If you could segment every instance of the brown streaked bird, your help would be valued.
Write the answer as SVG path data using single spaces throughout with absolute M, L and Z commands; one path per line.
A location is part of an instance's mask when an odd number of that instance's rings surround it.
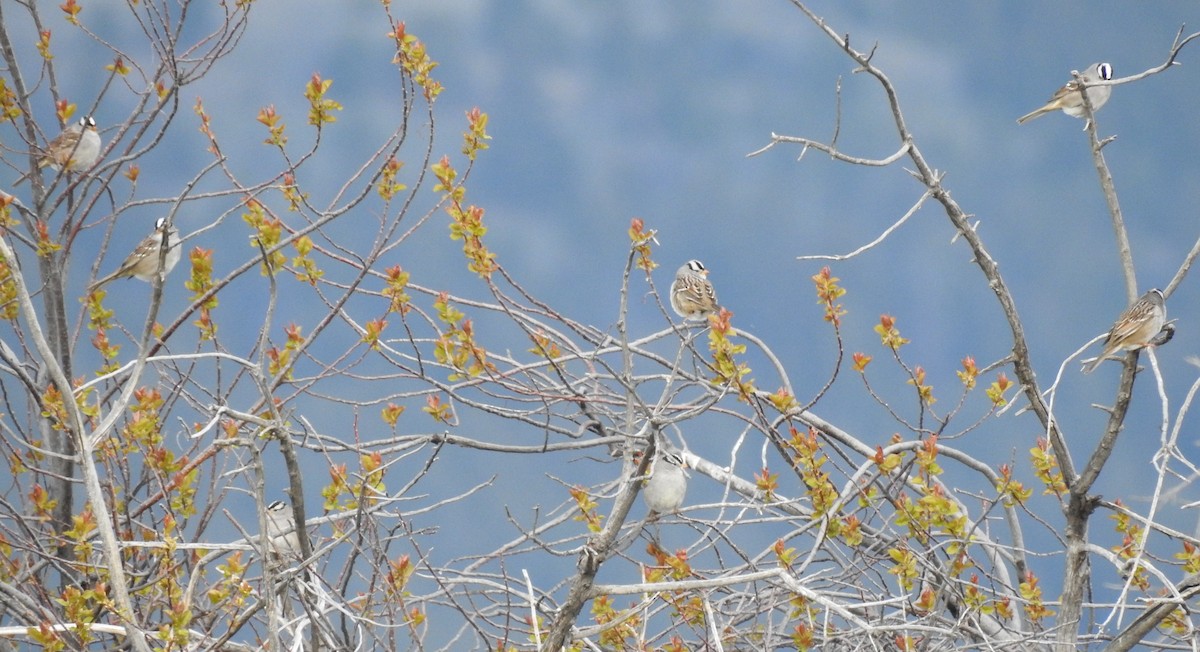
M 96 161 L 101 151 L 101 141 L 94 118 L 89 115 L 81 118 L 78 122 L 65 129 L 50 142 L 44 154 L 39 160 L 39 167 L 50 167 L 56 170 L 65 169 L 73 172 L 89 169 Z
M 64 170 L 71 172 L 77 172 L 89 169 L 97 160 L 101 152 L 101 139 L 98 133 L 95 120 L 91 115 L 82 117 L 78 122 L 66 128 L 50 141 L 45 150 L 41 152 L 38 161 L 38 169 L 48 167 L 56 170 Z M 19 185 L 29 176 L 23 174 L 13 185 Z
M 1084 116 L 1084 105 L 1079 83 L 1072 79 L 1054 93 L 1051 99 L 1043 106 L 1017 119 L 1018 125 L 1023 123 L 1059 109 L 1069 116 L 1078 118 Z M 1089 84 L 1100 81 L 1110 81 L 1114 72 L 1110 63 L 1095 63 L 1088 67 L 1081 76 L 1086 86 L 1086 92 L 1094 113 L 1099 110 L 1108 100 L 1111 95 L 1112 87 L 1107 85 L 1101 86 L 1090 86 Z
M 708 271 L 700 261 L 692 259 L 678 269 L 670 289 L 670 303 L 675 312 L 686 321 L 695 320 L 703 320 L 720 309 L 713 286 L 707 278 Z
M 1091 373 L 1112 353 L 1120 351 L 1133 351 L 1150 345 L 1163 329 L 1166 318 L 1164 295 L 1160 289 L 1150 289 L 1120 315 L 1108 333 L 1102 353 L 1085 366 L 1082 372 Z
M 154 231 L 142 240 L 115 271 L 96 281 L 88 289 L 88 293 L 93 292 L 114 279 L 131 277 L 152 283 L 157 275 L 161 249 L 164 242 L 164 230 L 166 226 L 166 218 L 159 218 L 156 222 Z M 181 247 L 180 236 L 177 228 L 172 225 L 166 232 L 167 251 L 163 263 L 163 273 L 168 275 L 181 258 Z

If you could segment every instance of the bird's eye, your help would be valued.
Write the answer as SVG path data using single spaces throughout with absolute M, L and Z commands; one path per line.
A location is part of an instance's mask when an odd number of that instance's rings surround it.
M 1112 79 L 1113 71 L 1111 64 L 1107 63 L 1103 63 L 1099 65 L 1098 73 L 1101 80 L 1108 81 Z

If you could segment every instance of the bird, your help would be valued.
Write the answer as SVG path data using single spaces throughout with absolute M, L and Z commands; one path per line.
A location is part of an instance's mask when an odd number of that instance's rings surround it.
M 1166 316 L 1164 296 L 1160 289 L 1151 289 L 1143 295 L 1119 316 L 1106 337 L 1102 353 L 1087 364 L 1083 369 L 1083 373 L 1091 373 L 1111 354 L 1118 351 L 1132 351 L 1151 345 L 1164 327 Z
M 700 261 L 692 259 L 678 269 L 670 289 L 670 303 L 675 312 L 686 321 L 706 319 L 710 315 L 715 313 L 720 309 L 712 283 L 707 279 L 708 271 Z
M 94 119 L 91 115 L 85 115 L 78 122 L 66 128 L 50 141 L 48 145 L 38 158 L 38 168 L 50 167 L 55 170 L 65 170 L 69 172 L 77 172 L 89 169 L 99 158 L 102 143 Z M 29 175 L 24 175 L 13 184 L 20 184 Z
M 338 639 L 322 605 L 329 605 L 331 598 L 322 586 L 322 577 L 308 565 L 299 565 L 294 574 L 289 568 L 283 582 L 295 589 L 297 597 L 304 605 L 304 611 L 310 619 L 313 630 L 323 641 L 326 649 L 346 649 L 337 643 Z M 302 560 L 302 551 L 291 504 L 283 500 L 275 500 L 266 507 L 268 543 L 271 555 L 281 562 L 290 565 L 296 564 Z M 291 604 L 285 606 L 290 617 Z
M 301 555 L 301 547 L 292 508 L 288 503 L 282 500 L 275 500 L 266 507 L 268 541 L 272 554 L 278 557 L 298 559 Z
M 676 512 L 682 504 L 687 486 L 686 462 L 679 454 L 672 452 L 663 452 L 656 457 L 650 471 L 650 477 L 645 482 L 642 492 L 643 500 L 652 513 L 664 514 Z
M 1021 124 L 1056 110 L 1061 110 L 1068 115 L 1077 118 L 1084 116 L 1084 106 L 1079 81 L 1072 79 L 1054 93 L 1050 100 L 1043 106 L 1019 118 L 1017 122 Z M 1113 88 L 1107 85 L 1091 86 L 1095 82 L 1112 80 L 1113 70 L 1111 64 L 1104 62 L 1092 64 L 1081 74 L 1093 112 L 1097 111 L 1108 101 Z
M 1150 341 L 1149 345 L 1157 347 L 1167 343 L 1175 336 L 1176 328 L 1174 324 L 1175 320 L 1164 323 L 1163 327 L 1155 337 Z
M 141 241 L 114 272 L 96 281 L 88 289 L 88 293 L 93 292 L 114 279 L 133 277 L 146 282 L 153 282 L 157 275 L 161 250 L 164 238 L 164 228 L 167 247 L 163 268 L 164 275 L 169 273 L 179 261 L 181 257 L 179 230 L 172 224 L 168 229 L 166 218 L 159 218 L 156 222 L 154 231 Z

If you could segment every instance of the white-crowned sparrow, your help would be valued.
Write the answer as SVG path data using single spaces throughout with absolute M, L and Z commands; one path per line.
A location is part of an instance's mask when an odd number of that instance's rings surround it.
M 642 492 L 643 501 L 652 512 L 663 514 L 673 513 L 682 505 L 687 486 L 686 462 L 679 454 L 671 452 L 663 452 L 656 457 L 649 471 L 650 477 L 645 482 Z
M 292 570 L 301 559 L 302 553 L 292 507 L 287 501 L 278 500 L 269 504 L 266 509 L 268 542 L 271 556 L 289 567 L 286 581 L 296 592 L 296 596 L 302 603 L 314 630 L 322 639 L 326 649 L 348 649 L 337 644 L 338 639 L 327 617 L 327 610 L 321 606 L 330 604 L 331 597 L 323 589 L 321 576 L 308 565 L 300 566 L 293 575 Z
M 102 142 L 96 127 L 96 121 L 89 115 L 81 118 L 78 122 L 67 127 L 54 138 L 49 143 L 38 159 L 38 168 L 50 167 L 55 170 L 66 169 L 69 173 L 87 170 L 94 164 L 100 155 Z M 29 175 L 25 174 L 16 180 L 13 185 L 20 185 Z
M 1103 352 L 1084 367 L 1084 373 L 1091 373 L 1111 354 L 1118 351 L 1130 351 L 1139 349 L 1151 344 L 1163 329 L 1166 317 L 1164 295 L 1160 289 L 1150 289 L 1120 315 L 1110 330 L 1104 344 Z
M 153 282 L 157 274 L 161 248 L 164 243 L 164 230 L 166 226 L 166 218 L 159 218 L 156 222 L 154 231 L 140 242 L 115 271 L 93 283 L 87 291 L 92 292 L 114 279 L 132 277 L 148 282 Z M 167 251 L 163 263 L 164 275 L 169 273 L 179 261 L 181 257 L 181 244 L 178 229 L 172 225 L 166 231 Z
M 690 260 L 678 269 L 670 289 L 670 303 L 675 312 L 686 320 L 705 320 L 710 314 L 714 314 L 720 309 L 713 286 L 707 278 L 708 271 L 699 260 Z
M 297 559 L 301 556 L 301 548 L 291 505 L 283 500 L 276 500 L 268 505 L 266 509 L 267 523 L 267 531 L 271 552 L 278 557 Z
M 1043 106 L 1019 118 L 1017 122 L 1021 124 L 1055 110 L 1061 110 L 1068 115 L 1076 118 L 1083 117 L 1084 111 L 1083 99 L 1078 81 L 1072 79 L 1054 93 L 1051 99 Z M 1113 69 L 1110 63 L 1095 63 L 1088 67 L 1081 76 L 1086 85 L 1086 92 L 1093 111 L 1097 111 L 1108 101 L 1113 88 L 1109 85 L 1097 86 L 1089 86 L 1095 82 L 1112 80 Z
M 101 139 L 98 133 L 95 120 L 91 115 L 82 117 L 78 122 L 66 128 L 48 144 L 46 150 L 38 161 L 39 167 L 50 167 L 56 170 L 66 169 L 72 172 L 86 170 L 96 162 L 101 150 Z

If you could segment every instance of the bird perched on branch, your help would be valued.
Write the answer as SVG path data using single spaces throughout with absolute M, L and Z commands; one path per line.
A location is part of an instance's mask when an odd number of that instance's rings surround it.
M 687 485 L 686 462 L 678 453 L 664 452 L 658 455 L 651 467 L 649 479 L 645 481 L 642 491 L 643 500 L 651 511 L 660 514 L 674 513 L 681 506 L 686 493 Z
M 1070 116 L 1078 118 L 1084 116 L 1084 104 L 1079 81 L 1072 79 L 1054 93 L 1051 99 L 1043 106 L 1019 118 L 1017 122 L 1021 124 L 1055 110 L 1060 110 Z M 1112 80 L 1113 69 L 1110 63 L 1095 63 L 1088 67 L 1081 76 L 1086 88 L 1086 93 L 1093 112 L 1098 111 L 1108 100 L 1111 95 L 1112 87 L 1108 85 L 1092 86 L 1095 82 Z
M 38 159 L 38 168 L 50 167 L 55 170 L 65 170 L 69 172 L 77 172 L 89 169 L 99 158 L 102 143 L 93 116 L 84 116 L 76 123 L 69 126 L 52 139 Z M 28 176 L 24 175 L 13 184 L 21 184 Z
M 708 271 L 699 260 L 690 260 L 678 269 L 670 289 L 670 303 L 675 312 L 686 321 L 705 319 L 720 310 L 712 283 L 707 279 Z
M 292 508 L 286 501 L 276 500 L 268 505 L 266 509 L 268 540 L 272 553 L 282 558 L 298 559 L 301 554 L 301 547 Z
M 1131 351 L 1152 345 L 1164 327 L 1166 318 L 1164 295 L 1160 289 L 1151 289 L 1143 295 L 1119 316 L 1106 337 L 1102 353 L 1084 367 L 1083 373 L 1091 373 L 1111 354 L 1118 351 Z
M 337 612 L 329 607 L 337 603 L 337 599 L 323 587 L 320 575 L 307 565 L 295 569 L 296 573 L 286 581 L 296 590 L 296 596 L 303 606 L 303 613 L 291 615 L 291 604 L 284 606 L 289 618 L 306 621 L 328 650 L 350 649 L 339 638 L 328 616 L 329 612 Z M 298 563 L 304 561 L 292 506 L 288 501 L 276 500 L 266 507 L 268 545 L 270 554 L 288 567 L 287 574 L 291 574 Z M 306 627 L 302 626 L 295 631 L 304 631 Z M 298 645 L 288 649 L 302 649 Z
M 172 225 L 168 228 L 166 218 L 159 218 L 156 222 L 154 231 L 142 240 L 115 271 L 96 281 L 88 289 L 88 293 L 93 292 L 114 279 L 132 277 L 148 282 L 153 282 L 158 272 L 161 248 L 166 244 L 167 249 L 163 265 L 163 275 L 169 274 L 181 257 L 179 230 Z

